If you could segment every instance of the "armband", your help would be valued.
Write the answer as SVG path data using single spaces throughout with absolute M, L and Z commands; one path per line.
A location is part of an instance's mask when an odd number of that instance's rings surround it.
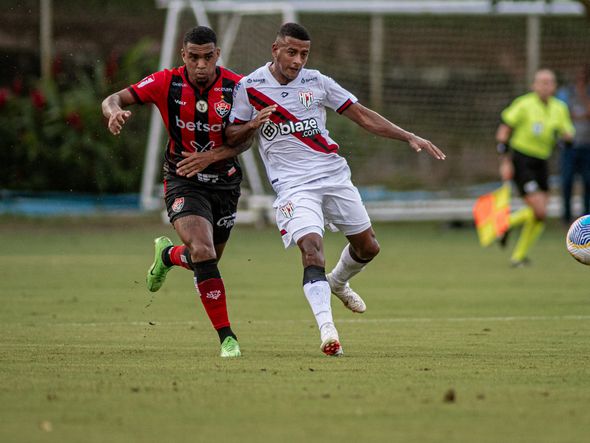
M 498 143 L 496 147 L 497 153 L 501 155 L 504 155 L 509 153 L 511 149 L 508 143 Z

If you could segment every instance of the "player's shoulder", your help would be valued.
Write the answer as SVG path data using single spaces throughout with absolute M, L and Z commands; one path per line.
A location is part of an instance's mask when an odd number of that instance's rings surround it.
M 267 68 L 265 64 L 242 78 L 241 82 L 249 85 L 258 84 L 262 84 L 266 83 L 266 72 Z
M 222 77 L 231 81 L 238 82 L 244 77 L 243 75 L 239 74 L 228 68 L 224 67 L 220 67 Z
M 524 94 L 517 97 L 513 100 L 509 107 L 520 106 L 529 106 L 533 104 L 535 100 L 535 95 L 532 91 L 528 93 Z

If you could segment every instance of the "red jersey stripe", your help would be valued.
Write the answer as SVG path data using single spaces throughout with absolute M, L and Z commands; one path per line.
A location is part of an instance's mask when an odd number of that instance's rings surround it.
M 277 105 L 277 109 L 270 115 L 270 120 L 277 124 L 289 121 L 295 123 L 301 121 L 286 109 L 264 94 L 252 87 L 249 87 L 247 91 L 250 102 L 258 111 L 273 104 Z M 311 137 L 304 137 L 301 133 L 295 132 L 290 135 L 292 135 L 312 149 L 319 152 L 328 153 L 332 153 L 337 152 L 339 146 L 334 143 L 330 144 L 322 135 L 318 134 Z

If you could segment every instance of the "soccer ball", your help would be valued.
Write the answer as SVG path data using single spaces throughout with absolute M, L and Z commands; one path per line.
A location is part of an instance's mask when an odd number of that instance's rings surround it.
M 573 222 L 568 231 L 566 238 L 566 246 L 571 255 L 578 261 L 583 264 L 590 265 L 590 215 L 585 215 Z

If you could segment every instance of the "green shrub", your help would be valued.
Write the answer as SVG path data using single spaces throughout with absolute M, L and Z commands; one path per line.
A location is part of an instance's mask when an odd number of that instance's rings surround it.
M 120 136 L 115 137 L 108 132 L 101 110 L 101 102 L 107 95 L 138 81 L 157 66 L 156 57 L 149 54 L 150 41 L 143 41 L 122 57 L 111 60 L 107 63 L 100 61 L 90 68 L 77 67 L 71 72 L 57 73 L 51 81 L 44 82 L 34 81 L 28 91 L 20 87 L 18 78 L 12 88 L 0 88 L 0 188 L 12 190 L 45 191 L 67 191 L 101 193 L 135 192 L 139 189 L 147 134 L 148 111 L 136 112 Z

